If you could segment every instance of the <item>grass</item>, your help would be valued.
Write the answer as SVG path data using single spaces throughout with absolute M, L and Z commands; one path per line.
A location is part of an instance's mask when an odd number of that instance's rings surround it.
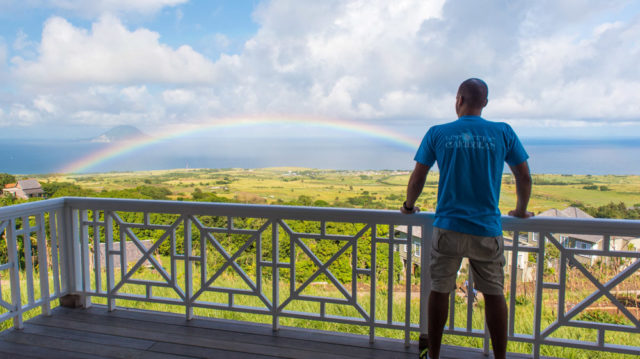
M 264 168 L 260 169 L 187 169 L 89 174 L 43 175 L 36 178 L 41 181 L 61 181 L 72 182 L 85 188 L 97 191 L 133 188 L 143 184 L 166 187 L 172 192 L 171 199 L 189 199 L 196 188 L 206 192 L 214 192 L 219 196 L 248 203 L 262 203 L 271 204 L 296 200 L 302 195 L 311 197 L 313 201 L 322 200 L 331 204 L 344 201 L 348 198 L 364 194 L 372 196 L 386 208 L 393 209 L 399 208 L 403 202 L 409 175 L 409 171 L 346 171 L 299 168 Z M 625 202 L 628 206 L 640 204 L 640 176 L 586 175 L 564 175 L 534 174 L 534 189 L 529 208 L 536 213 L 552 208 L 562 209 L 577 201 L 589 206 L 597 207 L 611 203 Z M 433 210 L 436 204 L 437 174 L 431 174 L 418 203 L 424 210 Z M 503 214 L 515 206 L 515 188 L 511 175 L 504 174 L 500 207 Z M 605 186 L 610 190 L 603 191 L 583 188 L 592 185 Z

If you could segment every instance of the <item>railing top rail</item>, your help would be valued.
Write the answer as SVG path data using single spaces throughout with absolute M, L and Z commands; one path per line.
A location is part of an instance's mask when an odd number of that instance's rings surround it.
M 381 223 L 411 225 L 419 225 L 430 224 L 433 219 L 433 213 L 421 213 L 411 216 L 403 215 L 400 211 L 345 208 L 266 205 L 243 204 L 233 203 L 193 202 L 174 201 L 122 199 L 65 197 L 65 203 L 73 208 L 86 209 L 141 211 L 147 211 L 159 213 L 176 213 L 221 216 L 244 217 L 282 218 L 298 220 L 321 220 L 341 222 L 362 222 L 371 221 Z
M 65 203 L 65 198 L 56 198 L 47 200 L 31 202 L 3 207 L 0 207 L 0 220 L 17 217 L 25 215 L 30 215 L 36 212 L 44 211 L 48 210 L 57 209 L 63 207 Z
M 194 213 L 207 215 L 249 216 L 286 218 L 303 220 L 360 221 L 364 218 L 382 223 L 396 224 L 412 224 L 416 225 L 431 224 L 434 218 L 434 212 L 423 212 L 416 215 L 408 216 L 393 210 L 381 210 L 323 207 L 280 206 L 276 205 L 260 205 L 229 203 L 162 201 L 144 201 L 132 199 L 115 199 L 66 197 L 64 201 L 74 207 L 87 209 L 96 208 L 111 210 L 120 210 L 124 208 L 133 211 L 148 211 L 172 213 Z M 538 232 L 546 232 L 632 236 L 640 236 L 640 220 L 604 219 L 577 219 L 569 218 L 537 217 L 526 219 L 517 218 L 509 216 L 502 216 L 504 230 L 515 230 Z
M 612 235 L 636 237 L 640 237 L 640 220 L 612 219 L 602 219 L 598 218 L 586 219 L 565 218 L 551 217 L 536 217 L 524 219 L 508 216 L 502 216 L 503 230 L 507 231 L 514 230 L 518 230 L 522 232 L 544 232 L 559 233 L 582 234 Z
M 67 205 L 80 209 L 143 211 L 162 213 L 176 213 L 221 216 L 279 218 L 299 220 L 320 220 L 342 222 L 374 221 L 380 223 L 411 225 L 430 225 L 435 217 L 433 212 L 425 212 L 408 216 L 393 210 L 382 210 L 326 207 L 312 207 L 223 203 L 124 199 L 75 197 L 64 197 L 15 205 L 0 208 L 0 220 L 11 217 L 31 214 L 38 211 L 55 209 Z M 640 220 L 604 219 L 584 219 L 545 217 L 537 217 L 524 219 L 507 216 L 502 216 L 503 229 L 507 231 L 516 230 L 523 232 L 542 232 L 584 234 L 613 235 L 635 237 L 640 237 Z

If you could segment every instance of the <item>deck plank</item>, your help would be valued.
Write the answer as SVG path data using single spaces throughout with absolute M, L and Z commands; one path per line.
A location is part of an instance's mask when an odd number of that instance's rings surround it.
M 202 328 L 187 321 L 183 318 L 178 320 L 178 324 L 166 324 L 162 317 L 157 321 L 143 320 L 144 316 L 134 319 L 118 317 L 119 313 L 111 313 L 107 316 L 94 314 L 88 311 L 79 310 L 67 313 L 64 319 L 52 319 L 42 318 L 35 322 L 41 325 L 50 320 L 57 326 L 64 326 L 80 328 L 93 332 L 98 331 L 105 334 L 119 334 L 138 339 L 153 339 L 157 341 L 172 344 L 190 345 L 205 348 L 226 350 L 232 352 L 280 357 L 305 357 L 309 355 L 320 359 L 325 358 L 345 359 L 359 357 L 349 353 L 350 347 L 338 348 L 333 348 L 331 344 L 324 344 L 320 346 L 316 343 L 297 340 L 292 344 L 290 340 L 286 342 L 268 332 L 264 335 L 259 335 Z M 103 323 L 98 327 L 93 327 L 95 322 Z M 69 324 L 62 324 L 60 320 L 68 320 Z
M 413 359 L 417 357 L 417 344 L 405 349 L 403 341 L 383 338 L 376 339 L 375 343 L 369 343 L 367 336 L 344 333 L 334 333 L 315 330 L 284 327 L 274 333 L 269 325 L 208 318 L 198 318 L 187 321 L 184 315 L 148 312 L 122 308 L 109 313 L 104 306 L 97 305 L 87 309 L 54 308 L 52 316 L 38 316 L 27 321 L 23 330 L 8 330 L 0 333 L 0 358 L 22 356 L 32 358 L 197 358 L 240 358 L 255 359 L 300 358 L 336 359 L 357 358 L 380 359 L 384 358 Z M 443 346 L 442 358 L 486 359 L 481 350 Z M 530 356 L 510 354 L 509 358 L 525 358 Z
M 144 330 L 149 327 L 155 330 L 162 328 L 162 334 L 177 335 L 186 331 L 189 335 L 189 344 L 208 347 L 240 346 L 249 353 L 262 353 L 266 355 L 302 357 L 309 355 L 319 358 L 412 358 L 417 356 L 417 350 L 413 348 L 405 349 L 402 343 L 397 341 L 384 345 L 384 340 L 378 341 L 372 345 L 368 343 L 368 338 L 343 333 L 334 335 L 318 331 L 303 331 L 301 336 L 295 338 L 289 337 L 296 331 L 292 329 L 282 329 L 275 334 L 269 326 L 246 323 L 237 326 L 238 322 L 197 319 L 186 321 L 183 316 L 179 317 L 159 315 L 151 316 L 147 313 L 125 310 L 119 310 L 107 314 L 103 311 L 90 310 L 82 312 L 70 312 L 68 315 L 79 321 L 94 322 L 106 316 L 110 325 L 119 326 Z M 161 340 L 184 344 L 188 343 L 175 342 L 180 338 L 168 337 Z M 391 343 L 394 348 L 388 348 Z M 147 321 L 152 321 L 151 326 Z
M 118 358 L 125 359 L 142 357 L 145 351 L 118 346 L 118 338 L 114 338 L 111 345 L 91 343 L 75 340 L 70 340 L 58 338 L 46 335 L 33 334 L 22 331 L 14 331 L 2 338 L 7 341 L 19 344 L 37 345 L 37 346 L 50 349 L 59 349 L 76 353 L 81 353 L 97 357 Z M 156 353 L 156 358 L 171 359 L 186 358 L 186 356 L 182 356 L 160 353 Z
M 112 335 L 94 333 L 87 331 L 71 329 L 64 326 L 58 326 L 52 331 L 50 326 L 40 325 L 31 322 L 30 325 L 25 327 L 23 331 L 25 333 L 45 335 L 60 338 L 74 340 L 90 343 L 100 344 L 113 345 L 114 339 Z M 155 344 L 155 342 L 150 340 L 143 340 L 118 336 L 117 341 L 117 346 L 135 349 L 146 350 Z

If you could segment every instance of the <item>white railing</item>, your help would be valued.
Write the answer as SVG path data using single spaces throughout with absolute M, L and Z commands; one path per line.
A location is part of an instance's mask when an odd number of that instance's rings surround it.
M 5 243 L 6 250 L 5 255 L 6 263 L 0 263 L 0 291 L 2 295 L 0 299 L 0 321 L 13 319 L 15 328 L 23 328 L 23 313 L 40 306 L 43 314 L 49 315 L 51 311 L 51 302 L 71 291 L 68 278 L 70 268 L 60 261 L 69 261 L 64 232 L 64 199 L 56 199 L 0 208 L 0 237 Z M 8 288 L 4 284 L 7 277 L 10 284 Z M 34 278 L 36 263 L 38 276 Z M 21 282 L 25 282 L 25 289 L 21 288 Z M 35 252 L 32 246 L 35 238 Z M 37 253 L 37 257 L 32 256 L 33 252 Z M 26 289 L 26 296 L 22 291 Z M 49 287 L 52 281 L 53 288 Z
M 407 246 L 408 262 L 401 276 L 396 266 L 400 260 L 394 250 L 397 245 L 412 243 L 396 234 L 396 226 L 422 227 L 424 249 L 430 245 L 433 214 L 425 213 L 408 216 L 392 211 L 296 207 L 86 198 L 63 198 L 0 208 L 0 235 L 4 236 L 8 250 L 6 263 L 0 263 L 0 274 L 10 278 L 10 297 L 3 286 L 0 320 L 14 319 L 14 327 L 21 328 L 24 312 L 40 306 L 44 314 L 50 314 L 51 301 L 67 294 L 79 294 L 85 307 L 102 300 L 113 311 L 120 300 L 138 303 L 159 303 L 182 307 L 188 319 L 218 310 L 267 317 L 276 331 L 282 320 L 290 318 L 342 324 L 353 324 L 367 328 L 372 342 L 381 332 L 400 331 L 407 346 L 416 332 L 426 332 L 426 302 L 430 281 L 420 281 L 420 293 L 413 292 L 411 283 L 420 280 L 412 274 L 412 245 Z M 527 299 L 533 303 L 531 314 L 518 308 L 518 292 L 528 284 L 509 280 L 505 288 L 510 309 L 508 333 L 510 341 L 528 344 L 534 357 L 540 357 L 542 346 L 558 346 L 618 353 L 640 354 L 640 324 L 637 316 L 616 296 L 622 283 L 639 278 L 640 252 L 612 250 L 609 242 L 616 236 L 640 237 L 640 221 L 539 218 L 525 220 L 503 217 L 504 230 L 515 238 L 525 233 L 538 233 L 539 240 L 532 245 L 516 241 L 505 249 L 513 264 L 506 275 L 517 278 L 517 257 L 522 253 L 534 255 L 536 275 Z M 453 294 L 446 333 L 468 337 L 484 338 L 484 349 L 488 352 L 488 337 L 481 322 L 474 321 L 473 296 L 468 296 L 463 307 Z M 576 259 L 576 255 L 626 259 L 621 269 L 606 280 L 600 280 Z M 606 298 L 620 313 L 623 323 L 615 324 L 579 319 L 599 298 Z M 565 249 L 553 233 L 602 235 L 602 250 Z M 580 273 L 595 289 L 582 298 L 568 291 L 568 273 Z M 545 242 L 558 249 L 557 271 L 553 280 L 546 274 Z M 594 332 L 592 340 L 566 338 L 566 328 Z M 429 252 L 422 250 L 420 278 L 428 278 Z M 332 240 L 337 251 L 327 254 L 321 245 Z M 137 255 L 132 262 L 130 257 L 129 246 Z M 38 271 L 31 256 L 37 252 Z M 351 273 L 337 273 L 346 265 Z M 322 290 L 317 289 L 317 282 L 324 282 Z M 611 333 L 623 333 L 622 340 Z M 120 247 L 117 242 L 130 243 Z

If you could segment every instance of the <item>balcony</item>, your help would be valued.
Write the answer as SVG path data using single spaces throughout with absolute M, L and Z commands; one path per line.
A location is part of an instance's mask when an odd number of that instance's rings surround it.
M 413 242 L 396 229 L 423 234 L 420 247 L 429 248 L 433 214 L 402 215 L 392 211 L 84 198 L 60 198 L 0 208 L 0 239 L 6 241 L 6 259 L 0 266 L 2 295 L 0 319 L 13 327 L 0 334 L 0 354 L 30 357 L 320 357 L 417 357 L 416 338 L 426 327 L 425 300 L 429 291 L 428 272 L 429 256 L 412 256 Z M 612 244 L 620 238 L 640 238 L 640 221 L 539 218 L 524 220 L 504 216 L 508 278 L 521 278 L 504 283 L 509 310 L 510 357 L 565 356 L 563 350 L 579 350 L 632 355 L 640 355 L 640 314 L 638 310 L 640 252 Z M 489 342 L 482 318 L 482 302 L 467 289 L 468 295 L 452 294 L 444 357 L 480 358 L 489 353 Z M 565 248 L 557 233 L 601 236 L 601 244 L 593 249 Z M 529 282 L 519 272 L 524 257 L 534 271 Z M 395 249 L 402 246 L 408 251 L 403 260 Z M 585 264 L 576 257 L 588 256 L 594 264 Z

